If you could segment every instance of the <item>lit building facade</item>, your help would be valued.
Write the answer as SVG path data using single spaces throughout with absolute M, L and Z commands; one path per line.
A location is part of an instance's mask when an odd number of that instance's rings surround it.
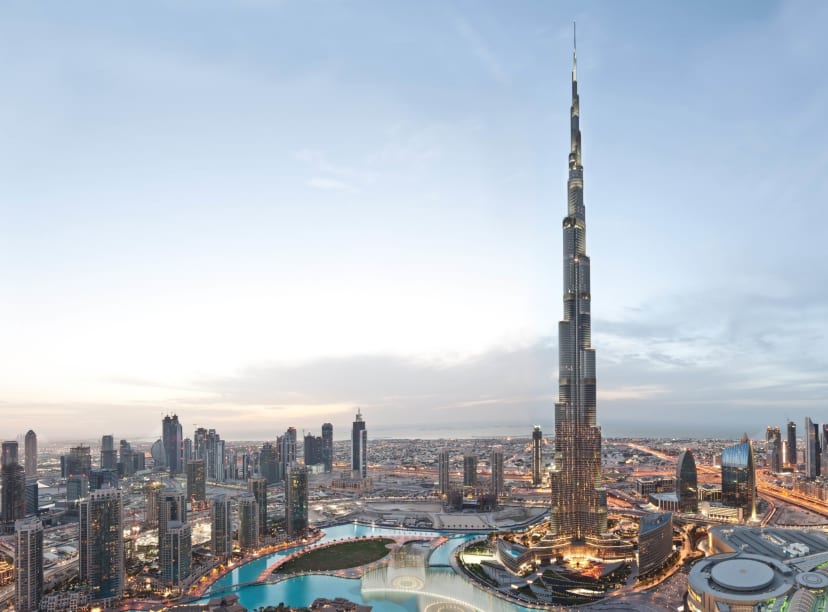
M 88 587 L 90 601 L 99 602 L 106 606 L 122 596 L 124 591 L 125 575 L 123 525 L 123 507 L 121 491 L 114 489 L 101 489 L 92 492 L 87 500 L 80 503 L 79 528 L 79 580 Z
M 781 432 L 779 427 L 768 426 L 766 433 L 766 465 L 772 472 L 777 473 L 781 472 L 783 463 L 782 454 Z
M 304 532 L 308 526 L 308 470 L 303 466 L 294 465 L 288 471 L 285 483 L 285 520 L 287 533 L 294 537 Z
M 258 519 L 259 534 L 263 536 L 267 534 L 267 481 L 263 478 L 252 478 L 248 480 L 248 491 L 253 494 L 257 504 L 259 518 Z
M 34 518 L 16 520 L 14 527 L 15 533 L 15 611 L 20 612 L 32 612 L 39 609 L 44 589 L 43 558 L 43 526 L 39 519 Z
M 162 579 L 170 585 L 179 586 L 189 576 L 191 561 L 191 529 L 189 524 L 175 520 L 168 523 L 164 534 L 164 544 L 160 560 Z
M 206 501 L 206 467 L 203 459 L 198 459 L 187 462 L 187 499 L 196 504 Z
M 673 549 L 672 539 L 673 535 L 672 522 L 672 513 L 661 513 L 642 516 L 640 520 L 638 541 L 639 545 L 638 557 L 639 575 L 642 576 L 660 568 L 672 553 Z
M 367 478 L 367 435 L 366 424 L 361 414 L 361 410 L 358 409 L 355 419 L 352 425 L 351 446 L 351 468 L 353 472 L 363 478 Z
M 326 473 L 332 472 L 333 458 L 333 427 L 331 423 L 323 423 L 321 428 L 323 449 L 322 450 L 324 469 Z
M 757 498 L 754 461 L 752 445 L 749 440 L 723 449 L 721 470 L 722 478 L 722 503 L 728 506 L 741 509 L 746 520 L 755 516 Z
M 532 434 L 532 486 L 539 486 L 542 482 L 542 466 L 543 464 L 542 457 L 543 434 L 540 425 L 535 425 Z
M 504 492 L 504 475 L 503 462 L 504 458 L 502 446 L 496 446 L 492 449 L 491 456 L 491 493 L 498 498 L 502 496 Z
M 820 475 L 820 456 L 821 452 L 820 443 L 820 434 L 819 425 L 815 423 L 808 417 L 806 417 L 804 430 L 805 456 L 805 476 L 812 479 Z
M 477 456 L 473 454 L 473 451 L 469 449 L 464 452 L 463 463 L 463 472 L 464 476 L 463 483 L 464 486 L 473 487 L 477 486 L 477 470 L 478 460 Z
M 596 383 L 595 352 L 591 345 L 591 321 L 590 260 L 586 253 L 586 228 L 583 192 L 583 173 L 576 58 L 573 54 L 571 113 L 570 117 L 571 139 L 569 166 L 567 215 L 563 220 L 563 288 L 564 316 L 558 327 L 559 345 L 559 399 L 555 406 L 555 451 L 553 468 L 550 474 L 552 495 L 550 529 L 561 548 L 597 544 L 607 526 L 606 494 L 601 481 L 601 431 L 596 422 Z
M 239 547 L 245 550 L 254 549 L 259 546 L 260 525 L 259 516 L 259 506 L 256 497 L 249 493 L 239 496 L 238 503 L 239 531 L 238 530 Z
M 221 494 L 212 498 L 210 506 L 211 514 L 211 552 L 214 558 L 219 561 L 227 560 L 232 552 L 232 532 L 230 498 L 225 494 Z

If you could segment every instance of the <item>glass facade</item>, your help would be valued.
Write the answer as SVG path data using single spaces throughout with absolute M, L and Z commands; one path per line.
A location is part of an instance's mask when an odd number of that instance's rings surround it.
M 583 543 L 589 538 L 596 538 L 606 531 L 607 521 L 606 497 L 601 482 L 601 432 L 596 423 L 596 385 L 595 352 L 591 345 L 591 325 L 590 260 L 586 253 L 586 229 L 583 193 L 583 173 L 576 60 L 573 55 L 571 122 L 571 147 L 569 155 L 569 167 L 567 215 L 563 220 L 563 290 L 564 318 L 559 323 L 559 400 L 555 407 L 555 461 L 551 479 L 552 500 L 551 507 L 551 530 L 555 537 L 577 544 Z
M 722 450 L 722 501 L 725 505 L 742 509 L 744 518 L 749 519 L 755 515 L 756 497 L 755 467 L 752 446 L 749 440 Z
M 684 450 L 679 456 L 677 462 L 676 485 L 676 494 L 678 499 L 679 509 L 682 512 L 695 513 L 698 509 L 698 492 L 697 471 L 695 461 L 691 450 Z
M 92 492 L 88 500 L 81 503 L 79 523 L 79 579 L 87 584 L 91 601 L 111 600 L 122 596 L 124 588 L 124 573 L 123 508 L 121 492 L 115 489 L 101 489 Z
M 286 527 L 289 535 L 293 536 L 298 535 L 305 531 L 308 526 L 308 482 L 307 469 L 301 466 L 292 466 L 286 479 L 285 494 Z

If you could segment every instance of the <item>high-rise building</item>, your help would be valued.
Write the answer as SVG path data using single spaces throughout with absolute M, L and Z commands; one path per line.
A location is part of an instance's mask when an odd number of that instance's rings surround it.
M 796 424 L 792 421 L 788 421 L 787 426 L 787 448 L 788 454 L 786 458 L 787 462 L 794 471 L 797 467 L 797 445 Z
M 79 580 L 87 585 L 91 601 L 107 605 L 123 595 L 125 583 L 125 572 L 123 526 L 123 507 L 121 490 L 113 489 L 101 489 L 92 492 L 87 500 L 81 502 L 79 517 Z
M 196 506 L 200 502 L 206 502 L 206 482 L 205 465 L 203 459 L 192 460 L 187 463 L 187 499 Z
M 782 448 L 780 427 L 768 426 L 766 434 L 766 465 L 772 472 L 777 473 L 782 472 Z
M 755 516 L 757 498 L 754 461 L 752 446 L 749 440 L 733 445 L 722 450 L 722 501 L 725 505 L 742 509 L 744 519 L 750 519 Z
M 247 550 L 257 548 L 259 545 L 260 532 L 259 509 L 259 505 L 257 500 L 253 494 L 248 493 L 238 496 L 238 503 L 239 528 L 238 532 L 239 547 Z
M 176 414 L 165 416 L 162 422 L 162 441 L 166 462 L 166 466 L 172 476 L 182 471 L 181 458 L 182 451 L 183 431 Z
M 812 422 L 810 418 L 806 416 L 805 421 L 804 435 L 805 449 L 805 474 L 807 478 L 813 479 L 820 475 L 820 458 L 821 450 L 819 442 L 820 434 L 819 424 Z
M 113 470 L 117 469 L 117 452 L 114 445 L 114 435 L 102 435 L 101 452 L 101 469 L 108 470 Z
M 593 538 L 599 538 L 607 529 L 606 493 L 601 482 L 601 431 L 596 422 L 596 381 L 595 352 L 591 345 L 591 327 L 590 260 L 586 253 L 586 228 L 583 192 L 583 173 L 576 58 L 574 53 L 571 78 L 572 102 L 570 112 L 571 144 L 568 163 L 569 167 L 567 214 L 563 221 L 563 292 L 564 316 L 558 327 L 559 343 L 559 400 L 555 405 L 555 462 L 551 477 L 552 498 L 550 528 L 557 545 L 582 544 Z
M 542 468 L 543 464 L 542 455 L 543 436 L 541 428 L 539 425 L 535 425 L 532 434 L 532 486 L 539 486 L 542 482 Z
M 26 517 L 26 481 L 25 470 L 18 462 L 18 445 L 16 441 L 7 441 L 2 443 L 2 465 L 0 469 L 0 483 L 2 487 L 0 503 L 0 518 L 2 518 L 3 532 L 10 533 L 14 530 L 15 522 Z
M 639 560 L 639 575 L 643 576 L 660 568 L 673 552 L 673 542 L 672 516 L 669 512 L 660 514 L 649 514 L 641 517 L 639 525 L 639 534 L 638 538 L 639 546 L 638 556 Z
M 308 483 L 307 468 L 294 464 L 288 471 L 285 482 L 285 512 L 286 530 L 289 535 L 294 537 L 304 532 L 308 526 Z
M 448 495 L 450 488 L 450 456 L 449 449 L 445 448 L 439 449 L 438 460 L 438 486 L 440 495 L 444 496 Z
M 322 432 L 322 456 L 324 467 L 324 471 L 329 474 L 332 470 L 333 454 L 333 427 L 331 423 L 323 423 L 321 430 Z
M 491 494 L 498 498 L 503 495 L 504 492 L 503 447 L 499 445 L 493 448 L 491 454 Z
M 33 430 L 29 430 L 25 436 L 25 473 L 28 478 L 37 478 L 37 457 L 38 453 L 37 448 L 37 436 Z
M 65 456 L 65 473 L 64 477 L 68 479 L 73 476 L 83 476 L 88 479 L 92 468 L 91 449 L 89 446 L 79 445 L 80 446 L 70 448 L 69 454 Z
M 168 553 L 163 550 L 167 542 L 166 537 L 166 532 L 170 524 L 176 522 L 183 524 L 187 524 L 187 511 L 185 493 L 173 485 L 168 485 L 156 492 L 157 498 L 157 510 L 156 514 L 157 518 L 158 538 L 159 558 Z
M 182 459 L 184 466 L 188 462 L 194 459 L 193 452 L 193 444 L 190 438 L 185 437 L 182 443 Z
M 14 524 L 15 538 L 15 611 L 20 612 L 33 612 L 39 610 L 44 588 L 43 559 L 43 527 L 39 519 L 35 518 L 18 519 Z
M 191 529 L 189 524 L 176 520 L 172 520 L 167 525 L 164 535 L 164 542 L 160 556 L 160 562 L 162 579 L 169 584 L 179 586 L 189 576 L 191 561 Z
M 259 453 L 259 471 L 261 476 L 266 480 L 269 485 L 278 482 L 278 465 L 276 448 L 269 442 L 265 442 L 262 446 Z
M 463 484 L 465 486 L 473 487 L 477 485 L 477 469 L 478 459 L 471 449 L 467 449 L 464 451 L 463 464 L 463 471 L 464 475 Z
M 225 480 L 224 454 L 225 444 L 215 429 L 209 429 L 206 436 L 205 445 L 207 472 L 207 478 L 212 481 L 221 482 Z
M 211 498 L 211 552 L 215 560 L 222 561 L 227 559 L 232 553 L 232 531 L 230 499 L 226 494 L 220 494 Z
M 677 466 L 675 486 L 676 496 L 678 501 L 679 511 L 689 513 L 695 513 L 698 509 L 698 493 L 697 470 L 693 454 L 688 448 L 679 454 L 677 461 Z
M 26 478 L 25 489 L 25 515 L 28 516 L 37 515 L 39 510 L 39 487 L 37 478 Z
M 128 477 L 134 475 L 135 471 L 134 453 L 129 442 L 127 440 L 121 439 L 119 445 L 119 456 L 118 469 L 119 475 Z
M 304 465 L 308 466 L 320 464 L 323 462 L 322 454 L 323 448 L 323 440 L 321 436 L 315 436 L 309 432 L 304 437 L 303 451 Z
M 72 475 L 67 478 L 66 485 L 67 508 L 72 514 L 76 513 L 80 501 L 88 496 L 89 492 L 89 480 L 87 476 L 81 474 L 77 475 Z
M 252 478 L 248 480 L 248 491 L 253 494 L 258 505 L 259 518 L 258 523 L 260 535 L 263 536 L 267 535 L 267 483 L 266 479 L 260 477 L 258 478 Z
M 351 466 L 352 472 L 362 478 L 367 478 L 367 435 L 366 424 L 361 414 L 361 410 L 359 408 L 352 425 L 351 444 Z
M 297 435 L 295 427 L 289 427 L 281 437 L 280 435 L 277 441 L 279 448 L 279 481 L 286 477 L 287 469 L 292 463 L 296 462 L 297 456 Z
M 158 513 L 160 494 L 164 490 L 164 486 L 161 482 L 153 481 L 146 484 L 145 489 L 146 494 L 145 515 L 145 523 L 148 528 L 158 528 Z

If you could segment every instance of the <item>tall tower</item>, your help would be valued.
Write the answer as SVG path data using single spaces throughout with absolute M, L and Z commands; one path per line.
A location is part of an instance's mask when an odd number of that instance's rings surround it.
M 450 487 L 450 456 L 449 449 L 445 448 L 440 448 L 438 456 L 438 482 L 439 492 L 442 497 L 448 495 Z
M 542 452 L 543 436 L 541 428 L 539 425 L 535 425 L 532 434 L 532 486 L 539 486 L 542 481 Z
M 503 459 L 504 459 L 503 448 L 500 444 L 493 447 L 491 454 L 491 492 L 496 497 L 502 496 L 504 491 L 504 482 Z
M 261 536 L 267 536 L 267 480 L 260 477 L 258 478 L 252 478 L 248 480 L 248 491 L 254 495 L 257 504 L 258 512 L 258 528 Z
M 321 428 L 322 438 L 322 458 L 324 466 L 324 470 L 327 474 L 332 471 L 333 450 L 333 427 L 331 423 L 323 423 Z
M 571 130 L 571 144 L 568 162 L 569 166 L 567 215 L 563 219 L 563 292 L 564 318 L 559 323 L 559 401 L 555 405 L 555 461 L 551 481 L 552 498 L 550 528 L 555 537 L 577 546 L 606 532 L 607 522 L 606 492 L 601 485 L 601 432 L 596 423 L 596 385 L 595 352 L 591 345 L 590 288 L 590 260 L 586 253 L 586 227 L 583 194 L 583 174 L 576 55 L 574 51 L 571 77 L 572 97 L 570 126 Z
M 33 430 L 29 430 L 25 436 L 25 474 L 27 478 L 33 478 L 37 477 L 37 436 Z
M 122 596 L 125 584 L 124 544 L 123 535 L 123 508 L 121 491 L 114 489 L 100 489 L 92 492 L 88 500 L 81 502 L 79 524 L 79 579 L 87 583 L 91 601 L 108 603 Z
M 259 516 L 259 505 L 254 495 L 250 493 L 239 495 L 238 502 L 238 510 L 239 522 L 238 537 L 240 549 L 253 549 L 259 546 L 260 525 Z
M 176 414 L 165 416 L 162 422 L 162 434 L 163 446 L 166 457 L 166 463 L 172 475 L 180 473 L 182 470 L 180 459 L 182 452 L 183 431 Z
M 7 441 L 2 443 L 2 465 L 0 469 L 0 483 L 2 487 L 0 494 L 0 517 L 2 515 L 3 531 L 10 534 L 14 529 L 15 521 L 23 518 L 26 514 L 26 480 L 24 468 L 18 462 L 18 445 L 16 441 Z
M 109 470 L 113 470 L 117 469 L 117 452 L 114 445 L 114 435 L 102 435 L 101 452 L 101 469 Z
M 230 499 L 226 494 L 219 494 L 211 499 L 211 550 L 214 560 L 224 561 L 232 554 L 232 531 Z
M 812 479 L 820 475 L 820 455 L 821 451 L 819 441 L 819 425 L 811 421 L 810 417 L 805 417 L 804 437 L 805 447 L 805 473 L 807 478 Z
M 294 464 L 290 467 L 285 480 L 285 520 L 287 533 L 291 536 L 297 536 L 303 533 L 308 527 L 308 476 L 306 467 Z
M 366 426 L 359 408 L 352 426 L 352 434 L 351 438 L 352 448 L 352 460 L 351 465 L 353 473 L 358 473 L 363 478 L 367 477 L 367 433 Z
M 27 612 L 39 610 L 40 602 L 43 595 L 44 586 L 43 563 L 43 527 L 41 521 L 35 518 L 16 520 L 14 527 L 15 531 L 15 609 L 19 612 Z
M 795 471 L 797 467 L 797 446 L 796 441 L 797 437 L 796 432 L 796 423 L 788 420 L 787 427 L 788 457 L 787 455 L 786 459 L 787 462 Z

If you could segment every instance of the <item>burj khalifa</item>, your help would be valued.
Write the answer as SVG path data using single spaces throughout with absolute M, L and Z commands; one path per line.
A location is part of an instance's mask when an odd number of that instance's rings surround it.
M 586 253 L 586 226 L 583 193 L 583 173 L 576 54 L 574 50 L 572 72 L 571 137 L 569 164 L 567 215 L 563 218 L 563 293 L 564 315 L 558 326 L 559 340 L 559 399 L 555 406 L 555 461 L 551 475 L 551 535 L 561 547 L 576 548 L 582 545 L 598 544 L 607 527 L 606 493 L 601 483 L 601 431 L 596 422 L 596 381 L 595 352 L 591 344 L 591 323 L 590 260 Z

